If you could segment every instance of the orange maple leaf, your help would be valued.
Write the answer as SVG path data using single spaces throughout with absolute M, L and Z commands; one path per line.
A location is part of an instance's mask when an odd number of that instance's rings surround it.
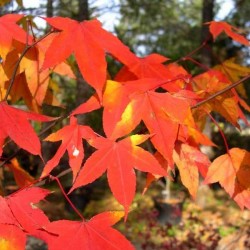
M 240 29 L 228 24 L 227 22 L 219 21 L 220 22 L 215 21 L 211 21 L 211 22 L 204 23 L 209 25 L 210 32 L 212 33 L 214 39 L 220 34 L 224 31 L 227 35 L 237 42 L 238 42 L 244 45 L 249 46 L 250 44 L 248 40 L 246 38 L 239 34 Z
M 42 173 L 42 177 L 48 175 L 58 164 L 61 158 L 67 150 L 69 157 L 69 164 L 73 172 L 73 180 L 75 180 L 76 176 L 80 169 L 84 155 L 84 150 L 82 142 L 82 138 L 86 139 L 90 139 L 96 136 L 93 130 L 89 126 L 85 126 L 77 124 L 77 120 L 74 116 L 70 116 L 70 124 L 64 127 L 56 132 L 51 134 L 43 140 L 53 142 L 58 141 L 62 141 L 62 143 L 58 149 L 56 153 L 46 164 L 44 168 Z
M 135 193 L 136 178 L 134 168 L 142 171 L 160 175 L 165 175 L 166 173 L 155 158 L 151 154 L 140 147 L 138 145 L 144 142 L 151 136 L 148 135 L 133 135 L 117 142 L 113 139 L 98 137 L 88 141 L 92 146 L 98 149 L 88 158 L 76 179 L 71 191 L 79 187 L 92 182 L 100 176 L 107 170 L 107 175 L 110 187 L 115 197 L 124 207 L 126 215 L 127 215 L 129 207 L 134 197 Z
M 227 154 L 222 155 L 215 159 L 209 168 L 207 175 L 204 181 L 205 184 L 219 182 L 220 184 L 226 191 L 236 202 L 241 208 L 246 207 L 250 209 L 250 181 L 249 177 L 250 171 L 250 152 L 239 148 L 231 148 Z

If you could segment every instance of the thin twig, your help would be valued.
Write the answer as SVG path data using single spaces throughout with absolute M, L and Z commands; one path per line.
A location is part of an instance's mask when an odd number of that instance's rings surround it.
M 246 76 L 233 84 L 230 85 L 221 90 L 210 96 L 204 100 L 203 100 L 192 106 L 191 105 L 191 109 L 192 109 L 196 108 L 213 99 L 222 94 L 223 94 L 229 90 L 233 89 L 234 88 L 246 80 L 250 78 L 250 74 Z
M 19 66 L 23 58 L 29 50 L 35 46 L 38 43 L 54 32 L 53 30 L 52 30 L 36 41 L 30 45 L 26 45 L 25 49 L 24 49 L 19 58 L 14 68 L 13 73 L 11 78 L 10 83 L 6 92 L 5 96 L 3 100 L 6 101 L 7 101 L 9 95 L 12 88 L 14 84 L 14 83 L 17 73 Z
M 85 220 L 83 216 L 82 215 L 71 201 L 68 196 L 65 192 L 63 187 L 58 177 L 50 176 L 51 179 L 56 181 L 61 191 L 66 199 L 69 203 L 70 205 L 73 209 L 83 221 Z
M 200 46 L 192 51 L 186 55 L 182 57 L 175 61 L 175 63 L 177 63 L 181 61 L 185 61 L 186 59 L 190 57 L 194 54 L 196 53 L 201 49 L 207 44 L 209 39 L 206 39 Z

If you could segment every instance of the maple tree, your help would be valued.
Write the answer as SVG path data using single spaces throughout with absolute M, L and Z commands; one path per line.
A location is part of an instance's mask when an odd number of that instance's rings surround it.
M 9 14 L 0 18 L 0 26 L 2 33 L 0 37 L 1 74 L 0 89 L 0 147 L 1 165 L 12 171 L 17 184 L 21 188 L 8 196 L 0 196 L 0 249 L 24 249 L 27 236 L 31 235 L 45 241 L 50 249 L 74 248 L 79 249 L 134 249 L 131 243 L 119 232 L 111 227 L 123 217 L 126 221 L 136 190 L 136 170 L 148 173 L 145 189 L 153 182 L 163 176 L 168 176 L 178 168 L 182 182 L 194 199 L 196 196 L 201 175 L 205 184 L 218 182 L 241 208 L 250 208 L 249 174 L 250 164 L 250 154 L 246 149 L 234 148 L 229 149 L 223 131 L 219 129 L 227 150 L 226 154 L 220 156 L 211 163 L 207 156 L 200 149 L 201 145 L 216 146 L 203 132 L 205 121 L 208 116 L 218 126 L 211 112 L 218 113 L 234 126 L 239 128 L 239 118 L 249 125 L 242 108 L 249 111 L 249 107 L 244 99 L 245 93 L 240 84 L 250 78 L 250 69 L 237 64 L 231 59 L 194 76 L 181 65 L 181 61 L 189 60 L 197 65 L 202 65 L 192 58 L 192 53 L 175 62 L 159 54 L 152 54 L 142 58 L 137 57 L 115 36 L 103 29 L 100 22 L 96 20 L 78 22 L 67 18 L 58 17 L 44 18 L 52 27 L 51 31 L 37 39 L 15 23 L 24 16 L 15 14 Z M 123 207 L 125 211 L 110 211 L 101 213 L 88 220 L 77 210 L 65 192 L 57 176 L 51 175 L 66 152 L 73 175 L 71 191 L 95 181 L 106 172 L 111 191 L 115 198 Z M 94 88 L 95 92 L 90 98 L 63 117 L 50 117 L 43 114 L 42 104 L 60 105 L 53 90 L 55 83 L 52 77 L 54 73 L 74 79 L 75 77 L 67 58 L 73 55 L 86 82 Z M 56 180 L 65 198 L 80 217 L 80 221 L 60 220 L 51 222 L 45 214 L 35 204 L 50 194 L 49 190 L 36 186 L 43 184 L 44 180 Z M 40 156 L 44 166 L 41 175 L 37 179 L 28 174 L 14 157 L 18 152 L 6 157 L 6 148 L 10 141 L 31 154 Z M 223 32 L 239 43 L 249 47 L 249 41 L 240 34 L 238 29 L 227 23 L 213 21 L 207 24 L 214 39 Z M 68 118 L 69 124 L 50 134 L 43 141 L 61 142 L 57 151 L 48 161 L 44 163 L 39 136 L 43 135 L 57 123 Z M 86 124 L 79 124 L 76 116 L 92 112 L 102 108 L 102 122 L 104 134 L 99 133 Z M 119 72 L 111 79 L 107 71 L 107 55 L 111 56 L 123 65 Z M 96 150 L 89 156 L 85 157 L 84 152 L 83 139 Z M 52 122 L 47 127 L 38 134 L 38 130 L 41 122 Z M 20 104 L 25 104 L 28 110 L 22 110 Z M 34 120 L 39 123 L 34 129 Z

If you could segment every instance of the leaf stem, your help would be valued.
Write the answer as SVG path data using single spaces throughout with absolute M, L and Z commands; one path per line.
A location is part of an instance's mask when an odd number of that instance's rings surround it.
M 4 98 L 3 101 L 7 101 L 9 95 L 12 88 L 14 84 L 15 79 L 18 71 L 19 66 L 23 58 L 29 50 L 35 46 L 38 43 L 54 32 L 53 30 L 52 30 L 36 41 L 34 42 L 30 45 L 26 45 L 25 49 L 24 49 L 19 58 L 14 68 L 13 73 L 11 78 L 10 83 L 7 90 Z
M 191 109 L 197 108 L 198 107 L 209 101 L 226 92 L 229 90 L 233 89 L 234 88 L 246 80 L 250 78 L 250 74 L 248 75 L 236 82 L 228 86 L 212 95 L 205 99 L 192 106 L 191 105 Z
M 215 119 L 216 118 L 212 118 L 214 117 L 209 113 L 208 114 L 209 116 L 213 122 L 217 127 L 223 139 L 224 143 L 224 144 L 226 148 L 227 153 L 230 155 L 229 150 L 228 144 L 226 139 L 225 136 L 225 135 L 221 129 L 219 125 Z
M 85 220 L 83 216 L 82 215 L 71 201 L 68 196 L 65 192 L 63 187 L 58 177 L 55 177 L 51 175 L 50 176 L 51 179 L 56 181 L 64 196 L 69 203 L 70 205 L 73 209 L 83 221 Z
M 208 43 L 209 39 L 206 39 L 201 45 L 186 55 L 182 57 L 175 61 L 175 63 L 177 63 L 181 61 L 185 61 L 186 59 L 190 57 L 201 49 Z

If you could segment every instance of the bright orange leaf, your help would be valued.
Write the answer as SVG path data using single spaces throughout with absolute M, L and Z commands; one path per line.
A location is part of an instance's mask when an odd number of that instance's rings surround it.
M 102 98 L 102 92 L 106 77 L 106 68 L 107 66 L 105 58 L 105 52 L 107 51 L 117 58 L 121 61 L 126 63 L 127 59 L 130 54 L 134 59 L 134 56 L 125 45 L 124 45 L 114 36 L 110 33 L 102 29 L 100 22 L 96 20 L 78 22 L 69 18 L 55 17 L 53 18 L 45 18 L 46 21 L 53 27 L 59 31 L 53 39 L 46 53 L 43 69 L 54 66 L 63 61 L 73 53 L 74 53 L 81 72 L 84 78 L 90 85 L 94 87 L 100 99 Z
M 226 22 L 220 21 L 219 22 L 215 21 L 210 21 L 212 22 L 204 23 L 209 25 L 210 32 L 212 33 L 214 39 L 224 31 L 225 33 L 235 41 L 247 46 L 249 46 L 249 41 L 243 36 L 237 33 L 241 32 L 239 31 L 241 30 L 231 25 Z
M 161 167 L 157 160 L 151 154 L 140 147 L 136 146 L 147 140 L 151 136 L 147 135 L 133 135 L 117 142 L 106 138 L 98 137 L 95 139 L 88 141 L 92 146 L 98 149 L 88 158 L 76 179 L 71 191 L 79 187 L 92 182 L 102 175 L 107 169 L 107 174 L 109 185 L 114 196 L 124 207 L 126 215 L 127 215 L 130 205 L 134 197 L 135 193 L 136 178 L 134 168 L 144 172 L 149 172 L 155 174 L 162 175 L 166 174 L 165 170 Z
M 26 171 L 22 168 L 16 158 L 12 159 L 10 164 L 8 164 L 6 165 L 10 168 L 14 175 L 15 180 L 17 184 L 20 188 L 26 187 L 34 182 L 35 179 Z
M 235 126 L 238 126 L 237 122 L 239 117 L 239 107 L 236 100 L 235 101 L 235 96 L 232 91 L 228 91 L 216 97 L 202 105 L 199 109 L 205 110 L 205 113 L 209 113 L 215 111 L 219 113 Z M 229 86 L 228 79 L 223 80 L 221 73 L 213 70 L 200 74 L 193 78 L 194 85 L 194 89 L 199 92 L 196 93 L 201 97 L 205 99 L 228 86 Z
M 31 39 L 29 35 L 27 38 L 27 33 L 20 27 L 15 23 L 20 20 L 23 16 L 24 15 L 16 14 L 6 14 L 8 15 L 1 16 L 0 19 L 0 28 L 1 32 L 0 39 L 0 55 L 3 60 L 5 60 L 7 54 L 11 51 L 12 47 L 12 43 L 13 39 L 25 44 L 27 39 L 30 43 Z
M 111 137 L 117 138 L 125 135 L 129 133 L 143 120 L 151 135 L 152 133 L 151 141 L 157 150 L 163 155 L 170 165 L 173 165 L 172 156 L 175 141 L 177 140 L 179 125 L 183 124 L 189 112 L 189 103 L 182 98 L 175 97 L 168 93 L 158 93 L 151 90 L 146 90 L 151 88 L 151 84 L 153 87 L 157 82 L 148 79 L 144 79 L 139 81 L 137 85 L 134 84 L 130 86 L 127 82 L 126 88 L 128 86 L 130 87 L 136 86 L 133 88 L 141 89 L 134 93 L 129 95 L 130 101 L 123 112 L 120 120 L 116 125 Z M 143 86 L 137 86 L 140 82 Z
M 42 173 L 42 177 L 44 177 L 50 173 L 58 164 L 61 158 L 67 150 L 69 157 L 69 164 L 72 169 L 73 173 L 73 181 L 76 177 L 76 176 L 80 169 L 84 155 L 84 151 L 82 142 L 82 138 L 86 139 L 90 139 L 96 136 L 93 130 L 88 126 L 77 125 L 77 119 L 73 116 L 71 116 L 69 125 L 65 126 L 57 132 L 51 134 L 43 140 L 53 142 L 58 141 L 62 141 L 62 143 L 53 157 L 53 158 L 48 161 L 45 166 Z
M 177 145 L 174 151 L 173 157 L 176 164 L 179 170 L 182 183 L 189 191 L 193 198 L 195 198 L 198 189 L 199 181 L 199 172 L 204 176 L 202 177 L 206 176 L 207 171 L 210 164 L 209 158 L 198 149 L 187 144 L 182 143 Z
M 250 173 L 250 152 L 239 148 L 231 148 L 228 154 L 222 155 L 215 159 L 209 168 L 207 175 L 204 182 L 207 184 L 212 183 L 219 182 L 220 184 L 226 191 L 237 203 L 242 209 L 246 207 L 250 209 L 250 179 L 248 178 Z
M 128 66 L 124 66 L 116 75 L 115 80 L 121 82 L 134 80 L 144 78 L 151 78 L 166 79 L 166 75 L 169 75 L 169 71 L 166 68 L 162 63 L 168 60 L 168 58 L 158 54 L 151 54 L 143 58 L 136 57 Z

